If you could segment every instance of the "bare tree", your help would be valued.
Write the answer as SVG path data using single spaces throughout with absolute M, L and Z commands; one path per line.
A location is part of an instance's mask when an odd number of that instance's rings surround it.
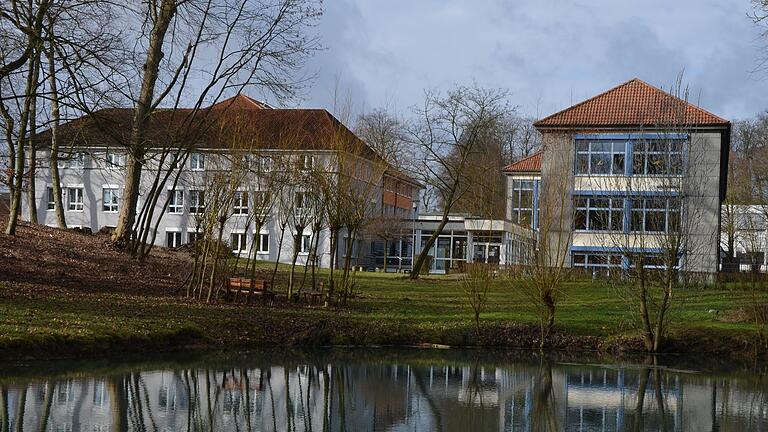
M 522 254 L 527 261 L 511 269 L 509 282 L 512 289 L 521 293 L 533 307 L 539 322 L 539 343 L 541 350 L 545 347 L 555 323 L 556 312 L 564 284 L 570 277 L 569 247 L 573 237 L 571 226 L 570 203 L 573 187 L 570 177 L 571 158 L 567 152 L 550 151 L 542 162 L 542 170 L 552 174 L 542 183 L 539 198 L 539 207 L 537 241 L 525 244 L 528 249 Z M 543 151 L 548 151 L 546 142 Z
M 410 126 L 409 138 L 419 149 L 422 155 L 418 168 L 421 182 L 434 190 L 440 199 L 442 207 L 442 220 L 415 260 L 410 278 L 417 279 L 432 247 L 445 226 L 455 203 L 466 193 L 467 177 L 471 156 L 493 131 L 497 130 L 499 124 L 511 111 L 505 100 L 507 94 L 502 91 L 483 89 L 476 87 L 459 87 L 443 95 L 431 91 L 426 94 L 424 104 L 416 113 L 418 117 Z
M 465 275 L 461 280 L 461 285 L 463 289 L 467 303 L 470 307 L 474 315 L 474 320 L 476 336 L 479 340 L 481 330 L 480 323 L 480 314 L 486 309 L 488 302 L 488 297 L 493 284 L 494 275 L 490 265 L 483 263 L 472 263 L 467 265 L 467 271 Z
M 144 5 L 141 18 L 148 33 L 139 34 L 138 41 L 141 68 L 138 74 L 140 83 L 132 116 L 130 137 L 125 144 L 128 154 L 125 187 L 117 226 L 112 239 L 118 243 L 126 243 L 130 240 L 136 217 L 136 206 L 141 184 L 142 167 L 147 154 L 153 146 L 148 136 L 150 120 L 156 108 L 164 104 L 178 105 L 187 94 L 191 73 L 204 70 L 207 77 L 191 112 L 186 113 L 187 122 L 182 122 L 181 132 L 190 124 L 198 125 L 205 120 L 205 112 L 199 112 L 203 102 L 215 102 L 222 94 L 233 90 L 237 93 L 247 86 L 254 86 L 279 98 L 293 97 L 302 86 L 304 77 L 294 78 L 307 56 L 317 49 L 317 39 L 306 32 L 315 24 L 320 12 L 315 0 L 280 0 L 257 2 L 246 0 L 233 1 L 153 0 Z M 216 53 L 210 57 L 201 55 L 206 50 Z M 189 136 L 179 142 L 190 142 Z

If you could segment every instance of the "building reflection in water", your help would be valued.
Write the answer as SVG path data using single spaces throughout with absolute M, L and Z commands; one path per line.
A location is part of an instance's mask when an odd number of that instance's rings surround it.
M 767 379 L 756 375 L 716 377 L 641 366 L 628 368 L 556 364 L 543 361 L 538 363 L 490 365 L 473 362 L 416 361 L 409 363 L 337 361 L 284 365 L 249 365 L 241 368 L 224 368 L 202 364 L 198 367 L 173 370 L 136 370 L 96 376 L 78 373 L 34 380 L 10 377 L 0 379 L 0 431 L 431 431 L 546 431 L 550 430 L 597 431 L 768 431 Z

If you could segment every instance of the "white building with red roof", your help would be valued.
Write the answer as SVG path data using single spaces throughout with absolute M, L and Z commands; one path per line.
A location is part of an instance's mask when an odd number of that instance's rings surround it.
M 566 265 L 592 269 L 625 268 L 641 257 L 651 265 L 660 263 L 665 254 L 674 253 L 679 267 L 695 272 L 713 273 L 718 270 L 719 257 L 720 205 L 725 197 L 730 136 L 730 122 L 686 101 L 684 95 L 673 95 L 638 79 L 634 79 L 538 121 L 534 125 L 542 135 L 542 150 L 504 168 L 508 180 L 507 218 L 514 222 L 539 229 L 541 242 L 548 242 L 548 250 L 566 257 Z

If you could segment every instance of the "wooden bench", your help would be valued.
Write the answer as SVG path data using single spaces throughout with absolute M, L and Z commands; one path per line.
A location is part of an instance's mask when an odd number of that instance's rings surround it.
M 229 291 L 235 301 L 239 294 L 246 294 L 246 302 L 250 301 L 250 295 L 260 296 L 265 301 L 274 299 L 275 294 L 271 289 L 270 282 L 263 280 L 253 280 L 249 278 L 231 277 L 233 278 L 229 278 Z
M 305 291 L 301 293 L 302 296 L 305 303 L 312 304 L 318 304 L 322 301 L 323 293 L 323 283 L 324 282 L 320 281 L 315 289 L 309 291 Z

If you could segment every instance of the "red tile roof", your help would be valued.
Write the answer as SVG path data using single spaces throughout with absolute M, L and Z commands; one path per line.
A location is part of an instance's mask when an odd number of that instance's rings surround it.
M 722 118 L 636 78 L 561 111 L 544 118 L 534 123 L 537 128 L 544 129 L 555 128 L 629 126 L 659 126 L 663 125 L 714 126 L 725 126 L 730 123 Z
M 506 166 L 503 170 L 503 172 L 508 173 L 520 173 L 541 172 L 541 166 L 543 151 L 539 151 L 529 156 L 512 163 L 512 164 Z
M 252 98 L 246 95 L 240 94 L 236 96 L 219 102 L 209 107 L 212 109 L 235 109 L 239 110 L 248 109 L 273 109 L 270 105 Z

